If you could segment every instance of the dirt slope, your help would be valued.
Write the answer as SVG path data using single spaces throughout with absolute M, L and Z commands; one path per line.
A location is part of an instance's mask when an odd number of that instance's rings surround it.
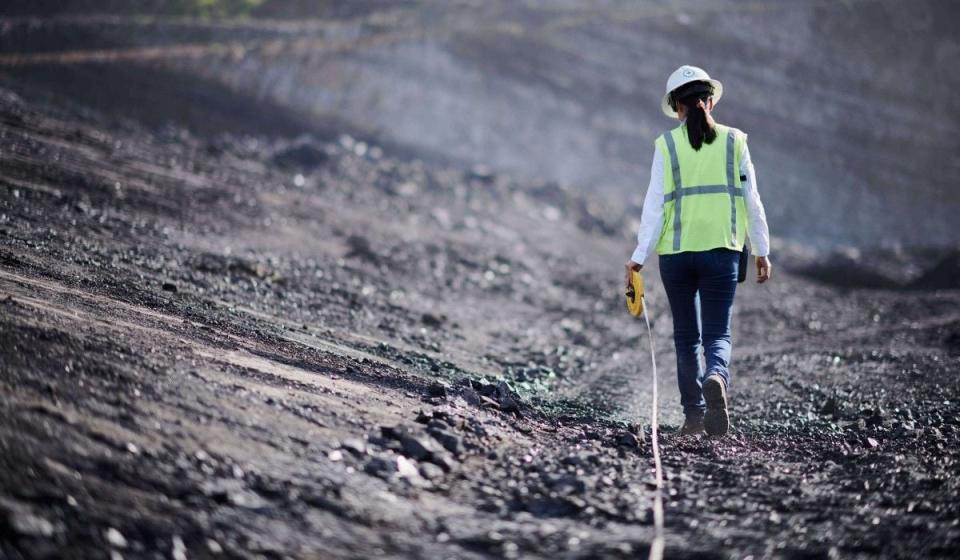
M 770 216 L 780 237 L 820 248 L 956 245 L 952 219 L 958 209 L 960 107 L 955 97 L 960 50 L 953 24 L 960 14 L 953 0 L 661 1 L 611 0 L 586 6 L 578 1 L 329 1 L 269 0 L 264 2 L 159 0 L 148 2 L 70 0 L 3 3 L 0 26 L 0 68 L 18 55 L 113 56 L 163 63 L 163 73 L 181 72 L 189 81 L 201 77 L 314 117 L 342 122 L 373 137 L 468 166 L 478 162 L 518 177 L 539 177 L 574 185 L 583 192 L 605 191 L 639 207 L 654 137 L 672 124 L 657 110 L 666 76 L 681 64 L 698 63 L 724 82 L 726 93 L 715 114 L 720 121 L 747 130 Z M 128 109 L 130 77 L 108 78 L 104 68 L 55 68 L 71 76 L 63 98 Z M 145 96 L 162 110 L 144 116 L 160 121 L 170 115 L 163 100 L 169 86 L 134 69 Z M 51 85 L 50 68 L 26 65 L 8 69 L 16 82 Z M 237 21 L 212 18 L 203 5 L 246 17 Z M 200 99 L 177 107 L 189 112 Z M 210 121 L 223 121 L 220 111 L 212 111 Z
M 27 101 L 5 90 L 0 103 L 0 555 L 11 558 L 297 557 L 637 557 L 650 543 L 650 461 L 644 431 L 650 373 L 640 324 L 629 320 L 622 311 L 618 267 L 630 249 L 623 215 L 601 200 L 582 197 L 548 183 L 517 183 L 500 176 L 397 159 L 346 136 L 332 143 L 300 136 L 195 135 L 171 125 L 156 133 L 97 113 Z M 733 434 L 724 440 L 678 437 L 669 323 L 654 267 L 648 274 L 664 401 L 668 557 L 952 557 L 958 545 L 958 398 L 955 376 L 960 360 L 960 291 L 832 290 L 784 273 L 764 289 L 745 284 L 737 304 Z

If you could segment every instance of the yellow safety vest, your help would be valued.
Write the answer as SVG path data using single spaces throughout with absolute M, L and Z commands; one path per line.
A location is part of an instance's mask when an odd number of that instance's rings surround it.
M 655 142 L 664 160 L 664 210 L 662 231 L 656 247 L 658 254 L 665 255 L 689 251 L 703 251 L 723 247 L 738 251 L 742 251 L 746 234 L 746 213 L 740 172 L 740 157 L 747 135 L 740 130 L 717 124 L 716 128 L 717 136 L 711 144 L 704 143 L 698 152 L 690 146 L 685 124 L 662 135 Z

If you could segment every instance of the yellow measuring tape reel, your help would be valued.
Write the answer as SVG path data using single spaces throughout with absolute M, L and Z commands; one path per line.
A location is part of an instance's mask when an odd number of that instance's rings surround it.
M 643 279 L 639 271 L 633 270 L 630 277 L 630 284 L 627 288 L 626 293 L 626 300 L 627 308 L 630 314 L 635 317 L 639 317 L 643 313 L 644 307 L 643 301 L 644 289 Z

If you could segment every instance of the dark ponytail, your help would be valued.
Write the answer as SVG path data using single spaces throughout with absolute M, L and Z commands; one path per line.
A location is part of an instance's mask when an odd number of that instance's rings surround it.
M 674 105 L 683 104 L 687 110 L 686 125 L 689 142 L 695 151 L 699 151 L 704 143 L 710 144 L 716 139 L 717 135 L 715 128 L 708 120 L 704 108 L 705 103 L 713 94 L 713 86 L 708 82 L 692 82 L 677 89 L 671 96 Z

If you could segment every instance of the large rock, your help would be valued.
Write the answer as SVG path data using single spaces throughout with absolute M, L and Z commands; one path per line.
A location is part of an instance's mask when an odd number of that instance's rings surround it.
M 437 381 L 432 383 L 428 388 L 428 396 L 433 397 L 446 397 L 448 394 L 448 390 L 447 385 L 441 382 Z
M 357 438 L 347 438 L 341 443 L 340 447 L 356 456 L 363 456 L 366 452 L 366 444 L 361 440 Z
M 398 472 L 397 460 L 381 456 L 374 456 L 368 461 L 364 467 L 364 471 L 369 474 L 383 478 L 388 478 Z
M 617 446 L 633 449 L 636 449 L 640 447 L 645 438 L 641 431 L 639 435 L 629 431 L 623 431 L 617 438 Z
M 425 436 L 405 434 L 400 439 L 404 455 L 417 460 L 429 460 L 435 453 L 439 453 L 442 449 L 438 442 L 430 438 Z
M 345 258 L 356 258 L 377 264 L 380 260 L 380 257 L 373 248 L 371 243 L 366 237 L 359 235 L 349 235 L 346 241 L 348 248 Z
M 55 531 L 55 526 L 48 520 L 40 516 L 24 512 L 10 514 L 9 522 L 10 528 L 17 534 L 30 537 L 41 538 L 46 538 L 52 536 Z
M 463 438 L 446 430 L 438 428 L 429 428 L 428 433 L 447 450 L 457 456 L 461 455 L 464 449 Z

